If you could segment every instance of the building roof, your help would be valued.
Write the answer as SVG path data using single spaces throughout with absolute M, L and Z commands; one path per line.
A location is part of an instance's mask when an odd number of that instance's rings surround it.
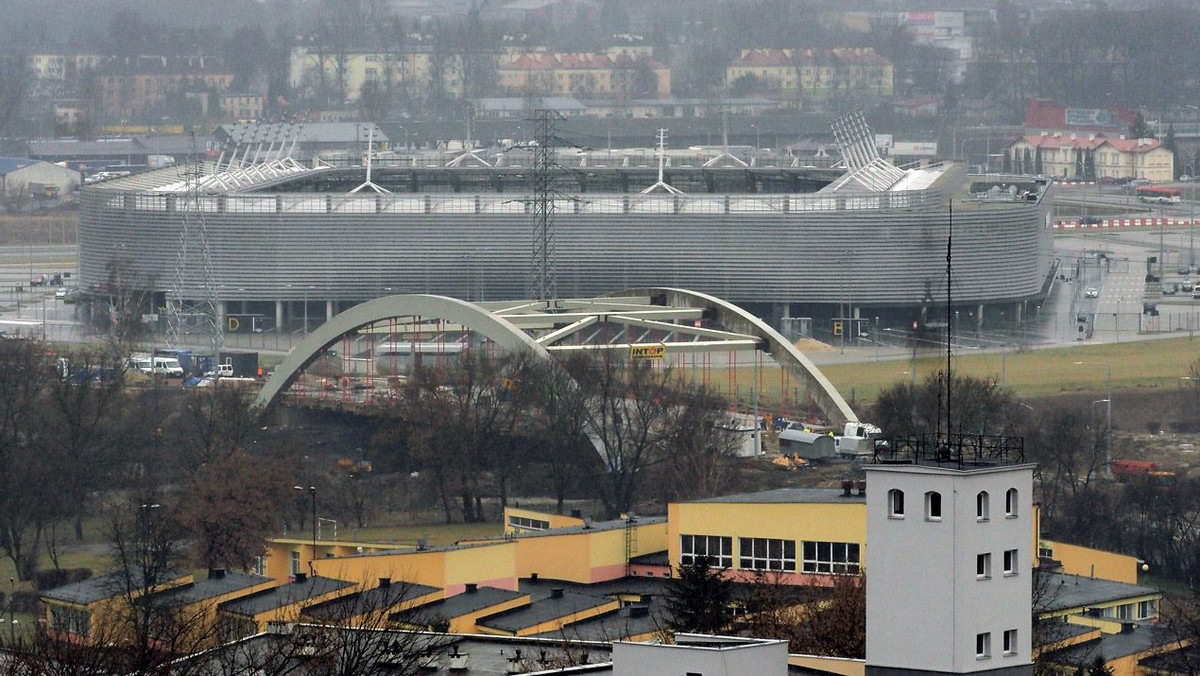
M 848 63 L 883 65 L 890 64 L 888 60 L 876 53 L 873 48 L 866 47 L 862 48 L 837 48 L 826 50 L 807 49 L 803 50 L 781 49 L 746 49 L 729 64 L 733 67 L 744 67 L 801 66 L 821 64 Z
M 400 612 L 392 615 L 390 619 L 402 621 L 416 621 L 422 623 L 436 617 L 450 619 L 476 612 L 517 599 L 525 597 L 526 593 L 484 586 L 472 591 L 465 591 L 438 601 Z
M 144 585 L 142 571 L 134 570 L 127 577 L 125 572 L 119 571 L 48 590 L 40 594 L 41 598 L 85 605 L 122 594 L 128 588 L 139 589 Z M 165 583 L 177 583 L 189 575 L 180 571 L 168 571 L 159 577 Z
M 583 111 L 589 107 L 573 97 L 568 97 L 546 96 L 548 97 L 535 97 L 533 101 L 526 97 L 489 97 L 472 99 L 472 103 L 479 112 L 519 112 L 538 108 L 562 111 Z
M 653 552 L 631 557 L 628 562 L 633 565 L 643 565 L 666 566 L 670 565 L 668 549 L 663 551 Z
M 437 673 L 446 673 L 446 655 L 452 651 L 469 656 L 467 669 L 449 672 L 469 676 L 473 674 L 488 675 L 546 673 L 544 658 L 552 663 L 584 661 L 592 667 L 571 667 L 571 673 L 611 673 L 611 644 L 607 642 L 574 642 L 569 645 L 560 640 L 499 636 L 420 633 L 397 631 L 383 631 L 367 628 L 331 628 L 297 624 L 293 631 L 317 631 L 336 641 L 355 646 L 354 658 L 385 650 L 368 644 L 372 639 L 387 643 L 398 638 L 402 644 L 416 650 L 424 649 L 436 654 Z M 270 632 L 258 634 L 183 658 L 179 663 L 193 666 L 212 665 L 205 672 L 221 673 L 232 666 L 243 669 L 239 673 L 252 673 L 263 660 L 263 656 L 274 653 L 287 655 L 295 650 L 297 636 Z
M 856 494 L 848 496 L 838 489 L 804 488 L 783 488 L 766 491 L 722 496 L 697 500 L 692 503 L 760 504 L 782 504 L 837 503 L 866 504 L 866 495 Z
M 480 620 L 477 624 L 502 631 L 516 632 L 564 617 L 594 609 L 613 603 L 612 599 L 562 590 L 561 596 L 555 596 L 552 592 L 524 607 L 503 612 Z
M 278 123 L 224 124 L 218 127 L 219 135 L 246 143 L 259 142 L 269 143 L 273 140 L 277 143 L 290 143 L 294 138 L 296 143 L 333 143 L 344 144 L 361 143 L 365 152 L 370 130 L 374 126 L 373 143 L 379 144 L 388 143 L 388 137 L 376 124 L 368 122 L 307 122 L 305 123 Z
M 17 158 L 0 157 L 0 175 L 5 175 L 38 163 L 40 160 Z
M 1079 664 L 1089 664 L 1099 656 L 1110 662 L 1117 659 L 1146 652 L 1155 647 L 1175 643 L 1177 638 L 1168 626 L 1160 624 L 1145 624 L 1114 634 L 1102 634 L 1098 640 L 1088 641 L 1053 652 L 1049 655 L 1049 660 L 1056 663 Z
M 1091 606 L 1144 596 L 1157 596 L 1162 594 L 1156 588 L 1101 579 L 1061 573 L 1038 573 L 1045 576 L 1045 598 L 1041 612 L 1046 613 Z
M 223 611 L 231 612 L 247 616 L 254 616 L 269 611 L 304 602 L 354 585 L 354 583 L 320 576 L 307 577 L 303 582 L 293 582 L 242 598 L 223 603 L 218 607 Z
M 1107 144 L 1121 152 L 1132 153 L 1144 153 L 1162 147 L 1162 142 L 1156 139 L 1149 139 L 1107 138 L 1099 134 L 1056 133 L 1050 134 L 1025 135 L 1022 140 L 1036 148 L 1057 149 L 1065 148 L 1074 149 L 1093 150 Z
M 154 595 L 150 602 L 157 606 L 182 606 L 220 597 L 238 591 L 273 582 L 273 578 L 251 574 L 227 572 L 219 576 L 211 575 L 205 579 L 170 589 Z
M 395 582 L 385 586 L 378 586 L 360 593 L 351 594 L 310 606 L 304 609 L 304 615 L 323 620 L 346 620 L 358 615 L 388 610 L 399 604 L 441 591 L 442 588 L 408 582 Z

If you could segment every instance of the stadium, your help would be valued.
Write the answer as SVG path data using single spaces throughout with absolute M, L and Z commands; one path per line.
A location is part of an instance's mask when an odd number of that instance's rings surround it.
M 980 326 L 1016 320 L 1043 297 L 1053 260 L 1047 212 L 1049 186 L 1026 177 L 970 176 L 957 164 L 902 170 L 865 151 L 859 159 L 844 150 L 846 171 L 799 167 L 706 166 L 679 160 L 658 166 L 603 166 L 571 156 L 541 182 L 532 169 L 513 160 L 498 166 L 400 166 L 378 159 L 373 166 L 307 167 L 282 156 L 250 164 L 211 162 L 202 168 L 178 166 L 85 186 L 79 197 L 79 271 L 82 288 L 103 289 L 117 269 L 146 288 L 159 308 L 172 287 L 187 301 L 208 293 L 222 315 L 262 316 L 264 329 L 306 326 L 370 299 L 392 294 L 431 293 L 477 302 L 530 298 L 537 194 L 548 195 L 552 204 L 554 277 L 558 297 L 590 297 L 628 288 L 670 286 L 708 293 L 747 308 L 778 326 L 788 318 L 812 318 L 805 332 L 829 336 L 835 318 L 858 317 L 900 327 L 945 316 L 947 238 L 952 235 L 951 305 Z

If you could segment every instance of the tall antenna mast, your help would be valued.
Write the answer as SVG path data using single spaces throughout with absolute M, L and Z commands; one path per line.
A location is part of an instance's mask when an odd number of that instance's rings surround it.
M 656 183 L 641 191 L 642 194 L 647 194 L 652 192 L 657 189 L 661 189 L 672 194 L 684 194 L 682 191 L 666 183 L 664 179 L 665 174 L 666 146 L 666 141 L 667 129 L 661 127 L 658 131 L 658 171 Z
M 946 253 L 946 320 L 947 330 L 946 353 L 946 413 L 947 435 L 951 434 L 953 430 L 951 413 L 952 401 L 952 367 L 951 363 L 952 341 L 952 332 L 953 328 L 951 320 L 952 286 L 952 239 L 953 217 L 953 205 L 952 200 L 949 204 L 948 231 Z

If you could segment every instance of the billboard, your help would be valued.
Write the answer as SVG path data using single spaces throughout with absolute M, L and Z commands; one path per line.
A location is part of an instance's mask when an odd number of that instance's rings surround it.
M 936 156 L 938 152 L 938 146 L 937 142 L 915 142 L 895 141 L 891 154 L 895 156 L 916 157 L 929 157 Z
M 1120 121 L 1112 111 L 1101 109 L 1075 108 L 1065 108 L 1065 125 L 1070 126 L 1099 127 L 1110 127 L 1114 128 L 1122 126 Z

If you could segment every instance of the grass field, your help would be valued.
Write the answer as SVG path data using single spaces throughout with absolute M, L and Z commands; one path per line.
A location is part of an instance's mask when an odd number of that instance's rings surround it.
M 1172 339 L 1002 352 L 955 354 L 952 363 L 954 372 L 961 375 L 996 380 L 1022 399 L 1085 392 L 1105 393 L 1110 366 L 1113 390 L 1150 389 L 1177 390 L 1188 383 L 1181 378 L 1189 375 L 1192 364 L 1200 359 L 1200 339 L 1193 340 L 1185 336 Z M 911 382 L 913 359 L 895 359 L 820 366 L 821 370 L 857 411 L 871 404 L 882 390 L 896 383 Z M 763 368 L 761 372 L 760 406 L 768 409 L 778 404 L 783 386 L 777 367 Z M 918 383 L 945 367 L 945 354 L 929 351 L 921 353 L 914 366 Z M 736 383 L 738 398 L 745 404 L 753 391 L 754 371 L 752 367 L 737 368 Z M 714 378 L 718 387 L 727 388 L 727 377 L 723 372 Z

